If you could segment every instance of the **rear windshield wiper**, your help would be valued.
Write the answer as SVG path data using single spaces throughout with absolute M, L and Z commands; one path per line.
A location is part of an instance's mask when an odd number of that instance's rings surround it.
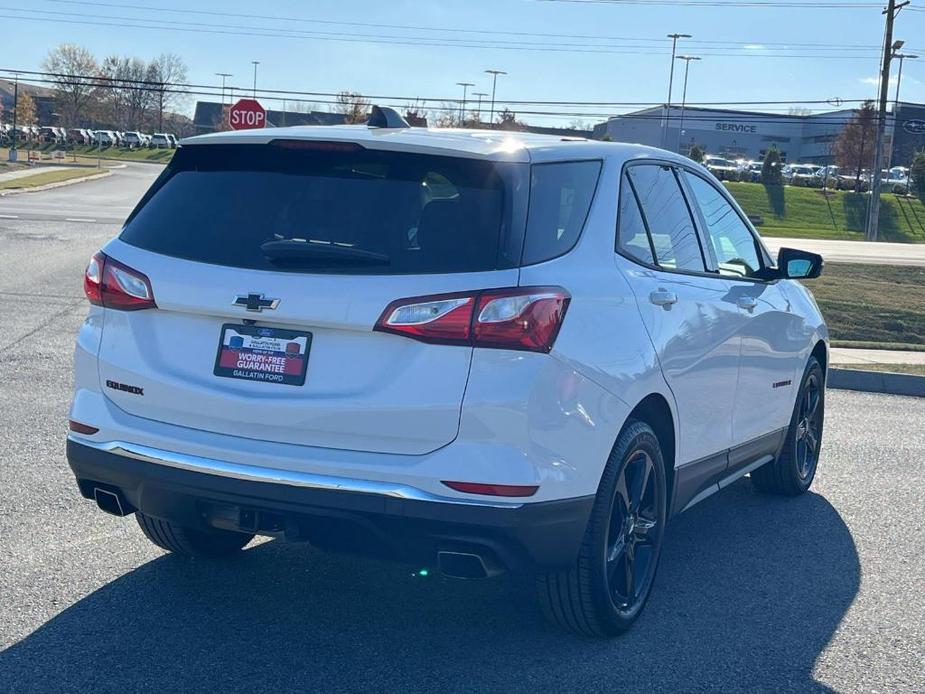
M 358 248 L 353 246 L 325 241 L 294 239 L 276 239 L 264 243 L 260 246 L 261 250 L 270 261 L 291 264 L 297 264 L 318 262 L 323 263 L 378 265 L 390 265 L 390 259 L 387 255 Z

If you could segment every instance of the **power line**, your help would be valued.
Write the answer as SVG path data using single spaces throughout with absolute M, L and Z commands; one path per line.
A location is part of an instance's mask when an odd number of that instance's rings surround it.
M 633 37 L 595 34 L 574 34 L 486 29 L 473 29 L 456 27 L 363 22 L 261 14 L 174 8 L 137 4 L 120 4 L 87 0 L 43 0 L 50 3 L 70 5 L 151 11 L 163 13 L 225 17 L 251 20 L 361 27 L 413 31 L 510 36 L 608 41 L 635 41 L 666 45 L 665 37 Z M 861 49 L 880 51 L 880 45 L 842 44 L 779 42 L 760 40 L 723 41 L 719 40 L 692 40 L 689 45 L 706 46 L 737 46 L 760 45 L 764 48 L 777 47 L 791 48 L 796 47 L 812 50 L 828 50 Z
M 33 71 L 15 71 L 24 74 L 36 75 L 31 81 L 43 84 L 58 85 L 62 78 L 90 84 L 95 83 L 102 88 L 135 91 L 157 91 L 166 93 L 218 98 L 221 94 L 218 87 L 210 85 L 189 85 L 177 83 L 164 83 L 141 80 L 130 80 L 82 75 L 52 77 L 55 73 L 37 73 Z M 516 112 L 519 116 L 566 118 L 592 118 L 603 119 L 618 118 L 637 121 L 659 121 L 667 117 L 669 121 L 681 120 L 678 115 L 649 112 L 628 113 L 616 115 L 612 112 L 590 111 L 523 109 L 517 108 Z M 335 99 L 318 97 L 337 97 L 334 93 L 324 93 L 265 90 L 271 92 L 269 96 L 262 90 L 257 90 L 257 97 L 270 100 L 333 105 L 338 103 Z M 787 118 L 795 120 L 803 117 L 790 114 L 736 113 L 730 115 L 730 121 L 743 124 L 772 124 L 779 125 Z M 844 118 L 834 118 L 823 113 L 813 117 L 806 125 L 843 125 L 848 121 Z M 685 123 L 716 122 L 717 116 L 701 114 L 690 110 L 698 108 L 689 106 L 684 118 Z M 408 97 L 383 95 L 364 96 L 367 101 L 387 101 L 409 104 L 415 100 Z M 441 100 L 452 105 L 450 109 L 455 110 L 458 99 Z M 527 105 L 533 104 L 539 106 L 546 102 L 523 102 Z M 310 95 L 316 98 L 298 98 L 297 94 Z M 439 101 L 435 99 L 418 98 L 417 101 Z M 12 70 L 0 69 L 0 73 L 14 73 Z M 514 102 L 501 102 L 509 108 Z M 433 110 L 445 110 L 440 107 L 429 107 Z
M 163 84 L 180 92 L 198 89 L 217 90 L 219 85 L 172 82 L 163 82 L 140 79 L 128 79 L 103 75 L 73 74 L 0 68 L 0 73 L 28 75 L 36 76 L 35 82 L 56 84 L 63 80 L 72 80 L 88 84 L 109 83 L 114 86 L 127 85 L 137 85 L 141 88 L 160 88 Z M 834 106 L 850 103 L 862 103 L 868 99 L 838 99 L 836 104 L 830 99 L 796 99 L 792 100 L 705 101 L 689 103 L 689 107 L 754 106 L 795 106 L 818 105 Z M 503 100 L 504 104 L 511 106 L 565 106 L 628 107 L 653 107 L 652 101 L 579 101 L 557 100 Z M 370 100 L 390 100 L 406 102 L 445 103 L 459 104 L 459 97 L 438 97 L 373 94 L 364 94 L 363 98 Z M 292 96 L 327 97 L 337 97 L 339 92 L 318 92 L 298 90 L 261 89 L 257 91 L 265 98 L 288 98 Z M 244 87 L 234 87 L 227 85 L 225 90 L 245 91 Z
M 512 41 L 473 39 L 452 39 L 444 37 L 424 37 L 401 35 L 357 34 L 353 32 L 306 31 L 282 28 L 196 22 L 172 22 L 125 16 L 109 16 L 107 21 L 100 19 L 87 19 L 83 13 L 25 9 L 6 6 L 1 8 L 7 18 L 27 21 L 92 26 L 105 26 L 129 29 L 270 38 L 281 38 L 338 42 L 431 47 L 477 48 L 495 50 L 590 54 L 667 55 L 667 49 L 658 51 L 656 46 L 589 44 Z M 737 49 L 719 46 L 699 51 L 702 56 L 732 57 L 834 60 L 868 60 L 871 56 L 860 52 L 875 50 L 870 48 L 857 49 L 845 54 L 827 54 L 806 45 L 798 49 L 818 52 L 780 53 L 785 47 L 766 49 L 763 44 L 749 44 Z M 840 50 L 833 46 L 829 50 Z

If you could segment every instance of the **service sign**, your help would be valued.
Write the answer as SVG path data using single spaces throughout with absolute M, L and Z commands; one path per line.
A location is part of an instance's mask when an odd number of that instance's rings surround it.
M 214 370 L 216 376 L 277 384 L 301 386 L 305 381 L 308 357 L 312 335 L 306 332 L 246 325 L 224 324 L 222 328 L 220 343 Z

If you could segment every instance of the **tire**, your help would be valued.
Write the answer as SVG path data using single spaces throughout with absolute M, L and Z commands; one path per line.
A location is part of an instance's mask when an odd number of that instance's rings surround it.
M 667 516 L 667 491 L 665 466 L 658 439 L 650 426 L 642 421 L 629 420 L 623 429 L 607 462 L 576 563 L 569 569 L 537 575 L 538 598 L 545 616 L 559 627 L 585 636 L 608 637 L 619 635 L 629 629 L 642 611 L 651 590 L 658 564 Z M 636 577 L 631 586 L 626 579 L 629 575 Z
M 152 543 L 170 552 L 190 557 L 220 557 L 235 554 L 253 539 L 254 535 L 218 529 L 194 529 L 151 517 L 136 511 L 135 516 L 142 531 Z
M 796 496 L 805 493 L 811 485 L 816 472 L 823 434 L 825 395 L 825 375 L 816 357 L 811 357 L 805 370 L 784 445 L 776 460 L 752 472 L 750 476 L 754 487 L 763 493 L 791 496 Z

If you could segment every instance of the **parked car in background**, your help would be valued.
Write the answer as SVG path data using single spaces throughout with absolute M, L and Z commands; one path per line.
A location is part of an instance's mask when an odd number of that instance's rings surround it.
M 110 130 L 96 130 L 94 134 L 94 139 L 93 144 L 98 146 L 105 147 L 115 146 L 118 142 L 117 137 L 115 132 Z
M 129 148 L 139 148 L 145 146 L 145 138 L 139 131 L 128 131 L 123 134 L 122 145 Z
M 151 137 L 150 145 L 149 146 L 153 148 L 167 148 L 171 147 L 171 142 L 167 134 L 163 133 L 154 133 Z
M 823 183 L 822 171 L 823 167 L 811 164 L 795 164 L 787 166 L 783 171 L 783 176 L 786 183 L 793 186 L 810 187 L 822 187 Z
M 171 148 L 176 148 L 178 145 L 178 139 L 175 134 L 167 133 L 166 136 L 168 139 Z
M 738 179 L 737 168 L 734 162 L 724 158 L 716 156 L 709 155 L 704 158 L 702 165 L 712 174 L 720 180 L 727 180 L 734 181 Z
M 509 132 L 501 144 L 492 132 L 409 128 L 396 112 L 374 108 L 370 126 L 303 127 L 206 135 L 187 140 L 115 237 L 92 257 L 83 279 L 89 314 L 77 337 L 67 456 L 81 494 L 110 514 L 134 517 L 149 541 L 176 554 L 210 558 L 237 554 L 257 533 L 438 568 L 447 576 L 484 579 L 510 569 L 534 575 L 542 610 L 559 625 L 587 636 L 612 636 L 629 629 L 647 602 L 662 550 L 676 551 L 686 535 L 664 544 L 668 519 L 747 476 L 760 492 L 794 496 L 807 492 L 814 480 L 822 436 L 829 333 L 804 280 L 822 272 L 821 256 L 784 247 L 774 260 L 730 193 L 706 169 L 675 153 L 632 145 Z M 782 522 L 802 522 L 805 513 L 792 504 L 774 506 Z M 721 521 L 701 524 L 719 545 L 726 539 Z M 771 527 L 753 543 L 780 542 L 777 528 Z M 182 571 L 215 574 L 200 561 Z M 813 562 L 805 551 L 793 561 Z
M 80 145 L 86 145 L 90 144 L 90 139 L 89 135 L 85 129 L 73 128 L 68 130 L 66 136 L 66 140 L 69 144 Z
M 882 172 L 881 179 L 881 186 L 883 191 L 903 195 L 908 193 L 910 185 L 910 171 L 907 167 L 898 166 Z

